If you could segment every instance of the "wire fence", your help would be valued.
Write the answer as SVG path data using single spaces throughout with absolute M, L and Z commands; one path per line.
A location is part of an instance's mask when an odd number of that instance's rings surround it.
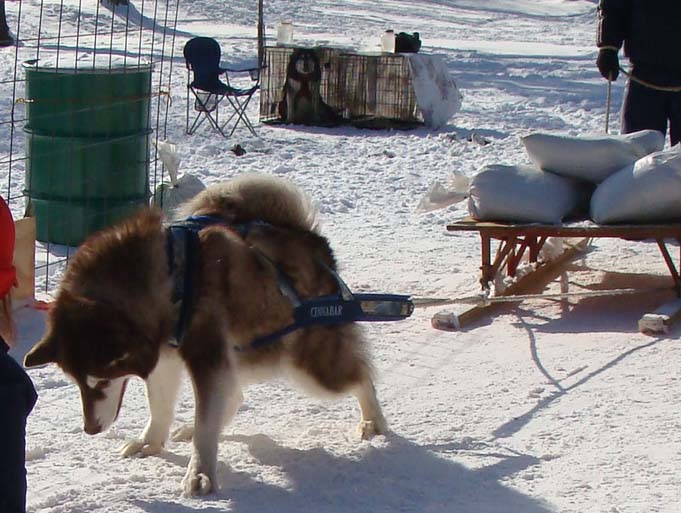
M 179 0 L 135 0 L 134 5 L 113 5 L 92 0 L 23 0 L 6 4 L 8 23 L 16 45 L 0 50 L 0 193 L 8 202 L 15 217 L 35 216 L 37 231 L 36 266 L 36 289 L 48 292 L 54 287 L 72 251 L 89 233 L 113 223 L 149 202 L 151 191 L 164 179 L 165 170 L 155 155 L 155 146 L 166 136 Z

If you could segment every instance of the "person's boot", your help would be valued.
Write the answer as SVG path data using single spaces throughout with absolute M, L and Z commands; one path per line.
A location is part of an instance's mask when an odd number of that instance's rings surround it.
M 14 44 L 14 40 L 7 30 L 0 30 L 0 47 L 4 47 L 11 46 Z
M 14 44 L 14 40 L 10 34 L 5 11 L 5 0 L 0 0 L 0 47 L 5 47 L 10 46 Z

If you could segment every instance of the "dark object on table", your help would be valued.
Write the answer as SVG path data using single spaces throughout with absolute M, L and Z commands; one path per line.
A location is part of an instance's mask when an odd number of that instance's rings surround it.
M 401 32 L 395 36 L 395 51 L 398 53 L 417 53 L 421 47 L 421 41 L 418 32 L 415 32 L 411 35 L 405 32 Z

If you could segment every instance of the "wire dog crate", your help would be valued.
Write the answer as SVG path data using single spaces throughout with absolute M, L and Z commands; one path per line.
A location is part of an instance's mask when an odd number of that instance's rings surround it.
M 322 71 L 320 93 L 322 100 L 334 110 L 340 118 L 355 126 L 379 128 L 409 128 L 423 124 L 423 117 L 418 107 L 411 79 L 411 73 L 408 58 L 400 54 L 360 54 L 332 48 L 319 47 L 314 49 L 320 59 Z M 291 47 L 266 47 L 266 69 L 263 76 L 260 100 L 260 121 L 266 123 L 279 123 L 284 121 L 280 118 L 278 107 L 284 97 L 289 61 L 295 49 Z

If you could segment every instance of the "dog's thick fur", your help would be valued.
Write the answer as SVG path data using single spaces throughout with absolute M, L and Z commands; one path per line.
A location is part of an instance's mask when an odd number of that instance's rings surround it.
M 255 256 L 255 247 L 286 272 L 301 297 L 306 298 L 337 292 L 337 284 L 321 263 L 335 269 L 334 257 L 326 239 L 316 232 L 314 211 L 305 196 L 288 182 L 260 175 L 246 175 L 207 189 L 190 202 L 183 213 L 219 215 L 227 225 L 261 219 L 244 238 L 226 226 L 214 225 L 199 232 L 200 252 L 194 275 L 195 291 L 191 317 L 179 350 L 169 345 L 179 315 L 171 300 L 172 281 L 169 275 L 165 233 L 160 212 L 150 210 L 88 239 L 70 261 L 50 316 L 46 335 L 25 357 L 27 367 L 54 362 L 72 377 L 80 388 L 86 433 L 97 434 L 115 422 L 129 376 L 140 376 L 146 383 L 151 416 L 139 440 L 124 445 L 123 455 L 159 453 L 168 438 L 183 366 L 187 369 L 195 392 L 194 450 L 183 483 L 186 494 L 205 494 L 217 488 L 216 469 L 218 435 L 239 409 L 243 385 L 282 374 L 309 389 L 334 394 L 352 394 L 357 398 L 362 415 L 358 433 L 365 439 L 388 429 L 375 395 L 371 366 L 358 327 L 353 324 L 311 327 L 298 330 L 261 349 L 245 348 L 254 338 L 270 334 L 292 322 L 292 305 L 279 289 L 274 268 Z

